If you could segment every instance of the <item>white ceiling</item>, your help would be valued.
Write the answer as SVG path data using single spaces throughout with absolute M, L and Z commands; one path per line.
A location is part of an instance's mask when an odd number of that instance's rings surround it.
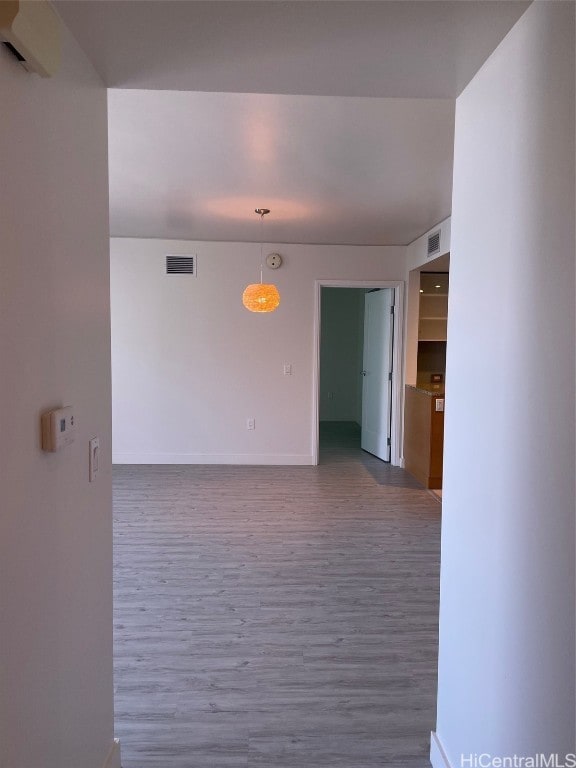
M 453 100 L 410 100 L 113 90 L 109 92 L 111 227 L 113 235 L 209 240 L 254 240 L 260 237 L 255 207 L 271 208 L 264 226 L 267 240 L 277 242 L 364 244 L 399 244 L 409 242 L 450 213 L 454 106 Z
M 112 235 L 210 240 L 254 240 L 259 238 L 255 206 L 273 209 L 264 226 L 268 241 L 355 244 L 401 244 L 410 242 L 450 214 L 454 99 L 529 4 L 521 1 L 433 0 L 299 0 L 288 2 L 157 0 L 57 0 L 56 7 L 111 89 L 109 96 L 111 218 Z
M 58 0 L 56 6 L 109 87 L 223 92 L 415 98 L 455 98 L 528 6 L 527 2 L 499 0 L 490 3 L 485 0 L 338 0 L 267 2 L 212 0 L 201 2 L 186 0 Z

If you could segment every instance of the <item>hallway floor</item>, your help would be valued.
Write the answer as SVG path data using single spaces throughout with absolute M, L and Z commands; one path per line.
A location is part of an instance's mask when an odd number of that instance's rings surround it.
M 317 467 L 182 466 L 119 466 L 115 468 L 115 626 L 116 734 L 122 741 L 123 768 L 365 768 L 428 766 L 429 735 L 435 723 L 440 503 L 403 471 L 360 451 L 358 427 L 343 422 L 321 426 L 321 464 Z

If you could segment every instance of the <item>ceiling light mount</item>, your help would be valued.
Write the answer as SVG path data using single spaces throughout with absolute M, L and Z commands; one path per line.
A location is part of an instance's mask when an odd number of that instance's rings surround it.
M 261 216 L 261 218 L 270 213 L 270 209 L 264 208 L 256 208 L 254 212 Z

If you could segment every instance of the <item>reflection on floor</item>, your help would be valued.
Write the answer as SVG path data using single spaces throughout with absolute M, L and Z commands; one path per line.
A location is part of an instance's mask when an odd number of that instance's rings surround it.
M 318 467 L 124 466 L 115 468 L 115 602 L 116 730 L 122 742 L 123 768 L 324 768 L 374 768 L 402 766 L 424 768 L 435 717 L 440 505 L 404 472 L 360 451 L 357 428 L 346 424 L 330 424 L 322 428 L 321 463 Z

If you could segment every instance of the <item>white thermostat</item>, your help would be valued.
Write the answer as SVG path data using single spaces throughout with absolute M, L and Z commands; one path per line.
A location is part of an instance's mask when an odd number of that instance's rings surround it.
M 70 444 L 74 441 L 75 431 L 75 419 L 73 407 L 68 406 L 61 408 L 52 410 L 44 413 L 41 418 L 42 434 L 42 449 L 45 451 L 54 452 Z
M 282 263 L 282 258 L 280 254 L 276 253 L 270 253 L 266 258 L 266 263 L 268 267 L 272 269 L 276 269 L 280 267 Z

